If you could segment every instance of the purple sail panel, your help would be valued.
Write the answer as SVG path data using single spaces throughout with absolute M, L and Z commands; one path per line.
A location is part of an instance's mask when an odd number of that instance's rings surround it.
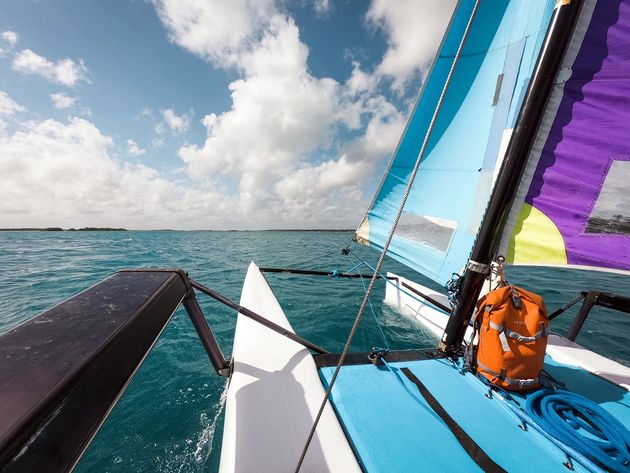
M 535 169 L 530 173 L 527 191 L 519 205 L 518 216 L 507 230 L 511 233 L 507 251 L 508 261 L 515 263 L 564 264 L 630 271 L 630 0 L 607 0 L 585 5 L 584 9 L 590 17 L 584 32 L 576 31 L 575 36 L 584 35 L 573 53 L 572 63 L 559 72 L 556 95 L 561 94 L 555 104 L 552 98 L 548 107 L 557 109 L 547 130 L 543 124 L 539 133 L 547 133 Z

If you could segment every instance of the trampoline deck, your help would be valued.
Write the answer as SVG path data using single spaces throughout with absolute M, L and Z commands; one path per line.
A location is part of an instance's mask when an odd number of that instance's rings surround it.
M 444 359 L 396 362 L 381 366 L 367 364 L 343 366 L 332 392 L 332 403 L 358 459 L 366 472 L 471 471 L 482 471 L 466 452 L 447 425 L 428 404 L 416 385 L 402 372 L 405 367 L 423 384 L 449 415 L 490 458 L 504 469 L 511 472 L 552 471 L 568 471 L 563 464 L 567 459 L 566 455 L 541 434 L 532 429 L 522 430 L 518 419 L 499 397 L 487 398 L 488 387 L 472 373 L 462 374 L 458 367 Z M 630 393 L 623 388 L 583 370 L 558 363 L 547 357 L 544 371 L 572 391 L 592 399 L 626 425 L 630 425 Z M 335 367 L 320 368 L 320 377 L 326 386 L 332 375 Z M 575 461 L 575 471 L 588 471 Z

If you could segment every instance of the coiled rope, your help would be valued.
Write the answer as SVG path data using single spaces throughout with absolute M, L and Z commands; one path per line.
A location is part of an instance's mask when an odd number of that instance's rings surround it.
M 530 418 L 548 433 L 582 455 L 609 471 L 616 472 L 630 472 L 630 431 L 619 421 L 608 412 L 589 399 L 569 391 L 561 390 L 543 389 L 528 395 L 526 403 L 526 411 Z
M 354 336 L 356 332 L 383 263 L 413 184 L 443 103 L 446 93 L 449 88 L 453 75 L 471 28 L 479 6 L 480 0 L 476 1 L 454 58 L 446 80 L 416 160 L 395 218 L 377 263 L 372 277 L 355 319 L 324 397 L 314 421 L 295 469 L 295 473 L 299 472 L 319 422 L 330 396 L 341 367 L 344 362 Z

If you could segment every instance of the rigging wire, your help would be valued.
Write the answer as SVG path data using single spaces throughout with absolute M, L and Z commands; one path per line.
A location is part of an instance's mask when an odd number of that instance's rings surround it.
M 428 306 L 446 315 L 450 316 L 451 312 L 447 311 L 443 308 L 436 305 L 430 302 L 429 300 L 418 297 L 406 290 L 399 284 L 395 283 L 388 279 L 386 274 L 380 273 L 379 272 L 379 276 L 388 284 L 390 284 L 395 287 L 397 291 L 401 292 L 414 300 L 422 305 Z M 359 260 L 363 264 L 374 272 L 375 268 L 365 261 L 360 258 L 355 254 L 353 252 L 353 256 Z
M 480 0 L 476 0 L 447 77 L 419 152 L 395 218 L 367 289 L 338 362 L 310 431 L 295 469 L 295 473 L 299 472 L 324 410 L 327 404 L 341 368 L 344 362 L 374 286 L 397 227 L 427 146 L 452 79 L 456 67 L 467 39 L 479 6 Z
M 390 347 L 383 329 L 380 323 L 372 305 L 371 301 L 368 295 L 368 303 L 375 322 L 380 333 L 384 343 L 388 351 L 390 350 Z M 360 278 L 363 287 L 365 292 L 367 293 L 367 288 L 365 283 L 364 278 Z M 353 270 L 359 267 L 364 263 L 361 262 L 354 265 Z M 347 255 L 346 255 L 349 260 L 353 263 L 352 259 Z
M 335 250 L 330 252 L 307 260 L 295 263 L 290 264 L 285 267 L 290 268 L 300 265 L 298 266 L 300 266 L 332 255 L 337 254 L 339 250 L 337 249 Z

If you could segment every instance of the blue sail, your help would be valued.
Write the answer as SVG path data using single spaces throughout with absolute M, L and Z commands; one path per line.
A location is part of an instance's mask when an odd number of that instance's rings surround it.
M 445 283 L 453 273 L 461 270 L 469 255 L 491 192 L 497 166 L 501 161 L 548 26 L 555 1 L 504 0 L 481 2 L 445 98 L 388 254 L 415 270 L 441 283 Z M 456 8 L 446 35 L 373 201 L 357 231 L 357 241 L 382 250 L 396 214 L 447 76 L 475 3 L 471 0 L 462 0 Z

